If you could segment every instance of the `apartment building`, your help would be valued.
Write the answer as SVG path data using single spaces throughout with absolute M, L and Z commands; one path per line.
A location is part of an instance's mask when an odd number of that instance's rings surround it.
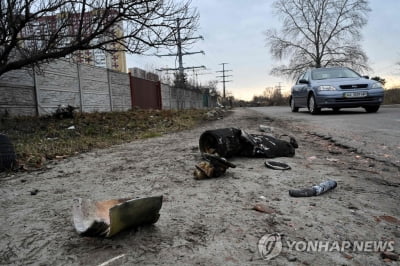
M 79 27 L 83 27 L 83 34 L 90 34 L 90 30 L 93 24 L 91 22 L 99 12 L 97 9 L 96 11 L 86 12 L 81 20 L 81 14 L 58 14 L 51 16 L 42 17 L 31 23 L 25 27 L 22 33 L 24 42 L 24 46 L 34 49 L 40 50 L 41 47 L 48 44 L 48 40 L 58 28 L 63 30 L 59 33 L 63 37 L 59 43 L 56 43 L 57 47 L 62 47 L 68 45 L 74 38 L 79 31 Z M 124 51 L 107 52 L 101 49 L 93 49 L 89 50 L 79 50 L 65 57 L 67 60 L 78 63 L 83 63 L 115 70 L 122 72 L 127 72 L 126 61 L 126 56 Z M 122 23 L 113 26 L 111 30 L 115 32 L 116 35 L 122 35 L 123 33 Z M 119 50 L 118 43 L 111 43 L 106 46 L 107 49 L 115 50 Z M 95 38 L 93 41 L 94 44 L 100 40 Z M 62 25 L 62 23 L 66 23 L 68 21 L 68 26 Z M 112 16 L 112 12 L 110 12 L 110 16 Z M 68 15 L 68 20 L 66 18 Z

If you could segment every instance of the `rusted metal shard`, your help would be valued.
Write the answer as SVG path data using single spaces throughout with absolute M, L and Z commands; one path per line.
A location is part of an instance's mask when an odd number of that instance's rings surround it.
M 140 198 L 134 199 L 130 198 L 122 199 L 117 199 L 102 201 L 93 201 L 89 199 L 84 199 L 80 198 L 74 199 L 73 206 L 73 218 L 74 226 L 78 233 L 84 236 L 99 236 L 110 237 L 125 229 L 132 227 L 136 227 L 147 224 L 152 224 L 157 222 L 160 216 L 159 212 L 162 205 L 163 196 L 156 196 L 154 197 Z
M 214 177 L 218 177 L 224 174 L 229 167 L 233 168 L 237 167 L 236 166 L 228 161 L 224 158 L 214 154 L 210 154 L 204 153 L 202 154 L 203 160 L 195 166 L 196 168 L 194 172 L 194 178 L 197 179 L 202 179 Z

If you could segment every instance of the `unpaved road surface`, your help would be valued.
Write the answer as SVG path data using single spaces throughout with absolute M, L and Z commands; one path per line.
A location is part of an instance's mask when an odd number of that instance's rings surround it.
M 394 253 L 400 254 L 400 189 L 399 168 L 389 163 L 368 158 L 361 153 L 340 145 L 328 138 L 314 134 L 311 128 L 304 127 L 300 128 L 284 120 L 272 119 L 249 109 L 235 109 L 233 113 L 221 120 L 213 121 L 195 129 L 151 139 L 133 142 L 76 156 L 48 165 L 48 169 L 29 173 L 3 174 L 0 178 L 1 207 L 0 248 L 0 264 L 29 265 L 99 265 L 114 258 L 108 265 L 227 265 L 399 265 L 398 261 L 383 261 L 379 252 L 367 251 L 354 251 L 350 248 L 320 252 L 289 249 L 286 241 L 327 241 L 331 243 L 345 241 L 394 241 Z M 198 138 L 204 130 L 228 127 L 239 127 L 251 133 L 257 133 L 259 124 L 273 126 L 275 134 L 288 133 L 295 135 L 300 146 L 296 151 L 295 157 L 275 159 L 289 164 L 293 170 L 281 171 L 266 169 L 263 158 L 231 158 L 238 168 L 230 169 L 220 178 L 198 181 L 193 179 L 194 165 L 199 161 Z M 110 239 L 82 237 L 75 232 L 72 224 L 71 209 L 73 198 L 79 197 L 97 200 L 155 195 L 165 195 L 160 219 L 155 225 L 122 232 Z M 257 244 L 262 235 L 276 233 L 282 234 L 283 250 L 279 255 L 268 261 L 262 259 L 257 248 Z M 288 189 L 307 187 L 331 178 L 338 182 L 338 188 L 319 196 L 306 198 L 293 198 L 288 195 Z M 267 213 L 251 210 L 256 203 L 265 204 Z M 36 196 L 30 193 L 37 189 Z

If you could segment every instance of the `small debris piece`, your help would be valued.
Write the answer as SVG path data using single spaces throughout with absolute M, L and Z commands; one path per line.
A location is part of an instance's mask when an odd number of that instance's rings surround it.
M 287 259 L 289 262 L 293 262 L 297 260 L 298 259 L 294 256 L 289 255 L 287 258 Z
M 326 158 L 327 161 L 334 162 L 338 162 L 339 160 L 340 159 L 330 158 Z
M 395 217 L 387 215 L 383 215 L 381 216 L 374 216 L 374 218 L 377 222 L 381 222 L 379 221 L 383 220 L 389 223 L 396 224 L 400 225 L 400 220 Z
M 74 125 L 71 126 L 66 129 L 71 130 L 75 130 L 76 129 Z
M 37 189 L 33 189 L 35 190 L 30 191 L 30 195 L 38 195 L 36 194 L 40 191 Z
M 347 259 L 349 259 L 349 260 L 353 258 L 353 256 L 347 253 L 342 253 L 342 256 Z
M 232 257 L 225 257 L 225 261 L 228 262 L 237 263 L 238 261 Z
M 359 208 L 351 204 L 348 206 L 348 209 L 355 210 L 359 210 Z
M 268 213 L 266 214 L 271 214 L 275 212 L 275 210 L 263 204 L 259 203 L 255 204 L 257 205 L 254 205 L 252 209 L 257 211 L 259 212 Z
M 383 259 L 389 259 L 394 261 L 398 261 L 399 259 L 399 255 L 392 252 L 386 251 L 382 251 L 384 252 L 380 252 L 382 253 L 380 254 Z
M 60 119 L 71 118 L 73 118 L 75 113 L 74 113 L 76 109 L 80 109 L 78 107 L 74 107 L 70 105 L 67 106 L 63 105 L 58 105 L 58 107 L 53 115 L 53 117 Z
M 278 170 L 290 170 L 291 168 L 288 164 L 280 162 L 274 161 L 265 161 L 265 166 L 271 169 Z
M 115 257 L 109 260 L 107 260 L 107 261 L 100 264 L 97 266 L 106 266 L 113 263 L 114 262 L 119 259 L 125 257 L 125 254 L 121 254 L 121 255 Z
M 324 193 L 337 187 L 337 182 L 332 180 L 328 180 L 323 182 L 318 185 L 315 185 L 310 188 L 306 188 L 297 190 L 289 190 L 289 195 L 293 197 L 306 197 L 317 196 Z
M 268 133 L 272 133 L 274 129 L 273 127 L 268 126 L 264 125 L 260 125 L 259 128 L 260 131 Z
M 194 172 L 194 178 L 197 179 L 203 179 L 207 178 L 218 177 L 224 174 L 229 167 L 233 168 L 237 167 L 236 166 L 228 161 L 224 158 L 217 155 L 204 153 L 203 155 L 202 153 L 203 160 L 195 166 L 196 168 Z

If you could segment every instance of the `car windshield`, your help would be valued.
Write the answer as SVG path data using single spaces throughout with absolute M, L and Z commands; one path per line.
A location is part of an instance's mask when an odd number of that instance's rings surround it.
M 328 69 L 324 68 L 326 69 L 316 69 L 312 70 L 311 77 L 312 80 L 334 79 L 337 78 L 356 78 L 360 77 L 360 75 L 353 71 L 349 69 L 345 68 L 334 68 Z

